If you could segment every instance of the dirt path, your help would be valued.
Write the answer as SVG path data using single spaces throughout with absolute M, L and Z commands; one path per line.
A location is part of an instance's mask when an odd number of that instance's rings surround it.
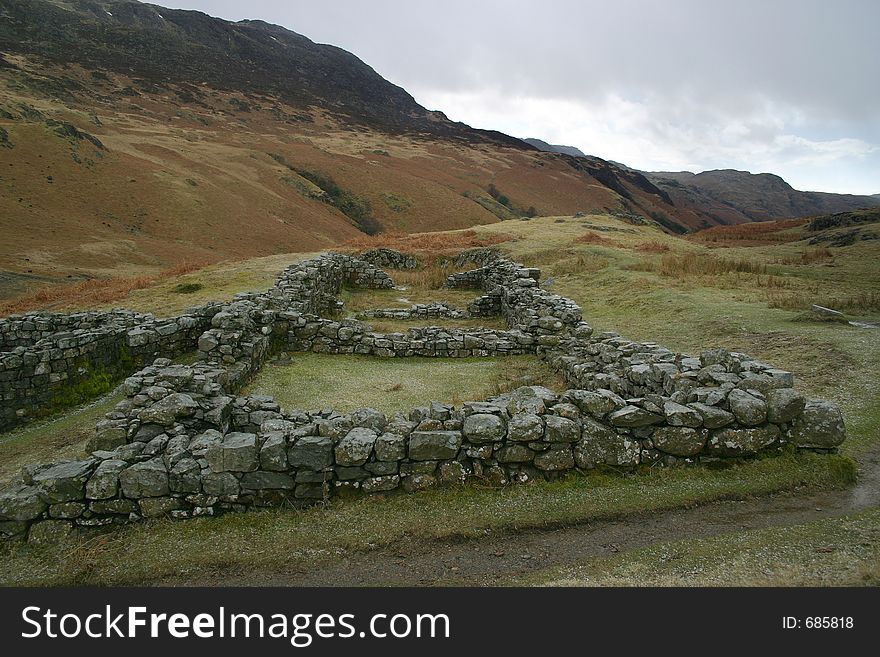
M 856 487 L 840 491 L 826 491 L 808 495 L 789 493 L 739 501 L 725 501 L 650 515 L 631 516 L 620 520 L 591 522 L 555 530 L 531 530 L 515 533 L 488 534 L 485 538 L 464 541 L 400 542 L 373 551 L 350 553 L 306 571 L 229 573 L 218 573 L 216 578 L 186 583 L 200 585 L 357 586 L 491 585 L 516 576 L 555 567 L 578 564 L 588 558 L 627 551 L 653 544 L 687 538 L 709 537 L 726 533 L 800 524 L 880 506 L 880 449 L 861 459 L 860 477 Z

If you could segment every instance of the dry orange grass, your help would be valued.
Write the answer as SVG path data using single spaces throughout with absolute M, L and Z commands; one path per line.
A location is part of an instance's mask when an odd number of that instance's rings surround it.
M 473 229 L 448 233 L 434 233 L 410 234 L 399 232 L 385 232 L 372 236 L 360 236 L 343 243 L 345 250 L 360 251 L 376 248 L 389 248 L 408 253 L 421 252 L 440 254 L 447 254 L 454 251 L 469 248 L 491 246 L 510 241 L 515 240 L 515 236 L 503 233 L 480 235 Z
M 574 242 L 578 244 L 588 244 L 601 245 L 610 247 L 614 247 L 618 246 L 617 242 L 611 240 L 596 232 L 589 231 L 575 238 Z
M 652 253 L 656 254 L 669 252 L 670 248 L 668 244 L 654 240 L 653 240 L 639 244 L 634 249 L 643 253 Z
M 745 259 L 737 259 L 721 258 L 707 253 L 690 253 L 678 254 L 666 253 L 658 261 L 650 260 L 630 265 L 628 269 L 639 271 L 652 271 L 666 277 L 679 278 L 704 275 L 715 276 L 723 274 L 732 273 L 766 274 L 767 270 L 766 265 Z
M 154 276 L 147 276 L 101 279 L 91 279 L 68 285 L 48 286 L 15 298 L 0 305 L 0 316 L 17 313 L 64 306 L 74 302 L 78 305 L 96 306 L 125 298 L 133 291 L 150 287 L 159 281 L 192 272 L 204 267 L 206 263 L 183 262 Z
M 696 241 L 720 245 L 738 244 L 743 245 L 757 245 L 795 241 L 798 237 L 783 232 L 805 224 L 810 220 L 801 218 L 784 220 L 748 223 L 729 226 L 719 226 L 697 232 L 689 237 Z
M 801 254 L 794 256 L 789 256 L 782 258 L 781 263 L 785 265 L 805 265 L 827 260 L 834 260 L 834 253 L 829 248 L 817 248 L 815 249 L 806 249 Z

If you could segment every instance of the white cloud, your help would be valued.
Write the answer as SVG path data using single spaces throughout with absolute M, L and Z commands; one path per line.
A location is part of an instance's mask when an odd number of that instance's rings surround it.
M 521 137 L 538 137 L 549 142 L 576 146 L 586 153 L 618 161 L 643 170 L 702 170 L 718 168 L 736 168 L 760 172 L 776 172 L 798 189 L 818 189 L 848 193 L 867 193 L 880 188 L 879 148 L 862 139 L 847 137 L 813 140 L 794 131 L 810 128 L 797 108 L 783 107 L 766 99 L 754 98 L 742 104 L 750 106 L 750 114 L 730 115 L 681 96 L 674 105 L 662 97 L 650 97 L 637 102 L 610 93 L 596 103 L 533 97 L 510 97 L 498 89 L 480 92 L 439 92 L 428 89 L 415 89 L 415 97 L 429 108 L 441 108 L 454 120 L 461 120 L 476 127 L 496 129 Z M 819 172 L 836 168 L 861 171 L 861 175 L 823 177 Z

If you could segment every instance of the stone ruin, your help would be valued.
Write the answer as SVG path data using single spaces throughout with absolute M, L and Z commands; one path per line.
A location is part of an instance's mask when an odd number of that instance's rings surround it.
M 576 303 L 540 287 L 540 272 L 509 260 L 486 248 L 464 253 L 452 262 L 460 267 L 472 262 L 481 266 L 449 276 L 447 287 L 482 290 L 466 311 L 468 316 L 501 316 L 507 330 L 423 327 L 382 335 L 358 320 L 331 318 L 342 307 L 337 297 L 341 287 L 392 288 L 389 274 L 365 260 L 332 252 L 288 267 L 266 293 L 237 295 L 232 302 L 209 304 L 168 320 L 124 311 L 67 314 L 31 313 L 0 320 L 0 387 L 4 428 L 26 420 L 49 402 L 56 391 L 99 367 L 118 373 L 122 363 L 152 362 L 123 380 L 124 399 L 98 423 L 86 458 L 26 467 L 0 494 L 0 534 L 38 542 L 57 539 L 81 528 L 100 527 L 155 517 L 190 518 L 269 506 L 314 504 L 342 491 L 370 494 L 419 490 L 476 478 L 498 486 L 607 465 L 625 469 L 644 464 L 670 465 L 778 452 L 785 446 L 831 452 L 846 438 L 842 415 L 832 402 L 806 399 L 794 386 L 792 374 L 742 354 L 715 349 L 694 357 L 606 332 L 595 336 Z M 571 389 L 559 392 L 535 386 L 455 406 L 434 402 L 389 417 L 371 408 L 345 414 L 327 410 L 282 409 L 272 398 L 237 394 L 271 354 L 284 351 L 371 355 L 377 357 L 463 357 L 536 354 L 562 373 Z M 197 349 L 200 359 L 193 365 L 174 364 L 169 358 Z M 387 256 L 381 261 L 404 267 L 412 262 Z

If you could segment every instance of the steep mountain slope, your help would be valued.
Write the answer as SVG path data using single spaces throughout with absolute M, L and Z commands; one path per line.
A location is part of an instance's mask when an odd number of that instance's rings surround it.
M 535 138 L 525 138 L 523 141 L 544 152 L 551 152 L 562 153 L 578 157 L 586 157 L 586 154 L 576 147 L 563 145 L 550 144 L 542 140 Z
M 417 231 L 462 228 L 517 216 L 531 206 L 545 215 L 607 209 L 635 217 L 659 216 L 676 229 L 699 224 L 688 212 L 679 217 L 666 195 L 641 176 L 595 158 L 581 161 L 563 154 L 541 152 L 517 139 L 451 122 L 441 113 L 428 111 L 351 54 L 256 20 L 233 24 L 197 12 L 169 10 L 127 0 L 99 1 L 0 0 L 0 234 L 0 296 L 10 296 L 31 287 L 72 279 L 153 273 L 183 260 L 207 262 L 329 247 L 358 235 L 383 230 Z
M 842 212 L 880 204 L 876 197 L 799 191 L 794 189 L 780 177 L 769 173 L 753 174 L 745 171 L 727 170 L 714 170 L 696 174 L 689 172 L 653 172 L 644 174 L 657 186 L 667 192 L 678 208 L 696 207 L 715 217 L 721 223 L 734 223 Z

